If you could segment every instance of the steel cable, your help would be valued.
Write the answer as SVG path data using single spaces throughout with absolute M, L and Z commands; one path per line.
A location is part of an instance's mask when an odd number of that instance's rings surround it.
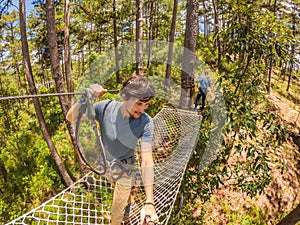
M 29 95 L 11 96 L 4 96 L 0 97 L 0 101 L 13 100 L 23 99 L 32 98 L 49 97 L 58 96 L 75 95 L 81 95 L 85 93 L 86 92 L 67 92 L 65 93 L 53 93 L 43 94 Z M 106 92 L 111 93 L 117 93 L 120 91 L 118 90 L 109 90 Z

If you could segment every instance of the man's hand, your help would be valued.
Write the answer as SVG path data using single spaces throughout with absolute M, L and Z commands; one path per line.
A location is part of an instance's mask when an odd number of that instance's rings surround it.
M 159 219 L 156 213 L 156 211 L 154 207 L 155 206 L 151 204 L 147 204 L 142 208 L 141 213 L 141 223 L 139 224 L 143 225 L 147 225 L 146 220 L 145 222 L 145 218 L 148 216 L 149 217 L 151 222 L 156 223 L 160 222 L 159 221 Z
M 104 89 L 101 85 L 97 84 L 93 84 L 89 86 L 89 88 L 92 92 L 92 99 L 96 99 L 99 98 L 107 92 L 107 89 Z

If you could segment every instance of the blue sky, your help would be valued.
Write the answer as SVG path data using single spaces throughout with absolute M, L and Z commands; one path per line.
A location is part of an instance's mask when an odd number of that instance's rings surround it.
M 26 15 L 27 13 L 28 15 L 30 11 L 34 9 L 34 5 L 33 7 L 32 2 L 31 0 L 25 0 Z M 12 2 L 19 10 L 19 0 L 13 0 Z M 14 10 L 15 8 L 16 7 L 12 7 L 8 10 Z

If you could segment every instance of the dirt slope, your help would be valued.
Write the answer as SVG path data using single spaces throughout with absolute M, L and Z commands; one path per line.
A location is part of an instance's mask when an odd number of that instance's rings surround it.
M 287 123 L 289 131 L 298 132 L 299 134 L 300 124 L 300 102 L 298 103 L 294 103 L 281 96 L 276 92 L 272 91 L 267 97 L 273 104 L 276 110 L 277 115 L 281 117 Z
M 271 175 L 273 179 L 272 183 L 267 187 L 264 194 L 259 195 L 252 199 L 241 192 L 236 192 L 231 189 L 229 184 L 223 186 L 218 189 L 212 197 L 210 201 L 199 207 L 194 214 L 201 214 L 205 213 L 205 224 L 215 225 L 236 224 L 263 224 L 272 225 L 277 224 L 284 215 L 288 213 L 300 203 L 300 181 L 299 183 L 300 173 L 298 171 L 300 167 L 299 147 L 295 143 L 291 135 L 289 137 L 286 144 L 270 152 L 270 156 L 275 161 L 282 162 L 285 166 L 284 170 L 275 165 L 272 168 Z M 274 112 L 286 122 L 289 133 L 298 135 L 300 129 L 299 106 L 292 103 L 285 99 L 275 92 L 271 92 L 267 97 L 274 106 Z

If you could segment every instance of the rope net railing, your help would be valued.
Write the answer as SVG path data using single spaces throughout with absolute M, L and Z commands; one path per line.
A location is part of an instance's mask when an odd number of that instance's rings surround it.
M 154 118 L 154 130 L 153 153 L 155 164 L 154 170 L 155 172 L 154 195 L 155 207 L 160 220 L 159 224 L 167 224 L 180 187 L 181 183 L 187 164 L 196 145 L 198 138 L 198 132 L 202 118 L 199 114 L 189 111 L 164 107 Z M 113 185 L 104 176 L 100 176 L 93 172 L 90 172 L 72 185 L 36 208 L 12 221 L 6 224 L 28 224 L 32 225 L 37 224 L 95 224 L 106 225 L 110 224 L 110 210 L 113 193 Z M 125 220 L 122 224 L 127 225 L 136 225 L 140 224 L 140 213 L 145 201 L 145 197 L 143 185 L 138 185 L 133 188 L 136 204 L 130 217 Z

